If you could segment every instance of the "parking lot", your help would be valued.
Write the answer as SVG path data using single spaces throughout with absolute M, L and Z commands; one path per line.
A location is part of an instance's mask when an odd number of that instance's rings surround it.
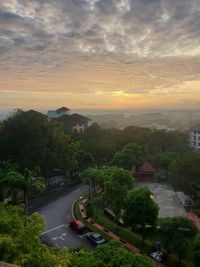
M 160 218 L 173 217 L 177 217 L 179 216 L 184 217 L 188 216 L 176 193 L 171 186 L 166 184 L 145 182 L 140 182 L 142 183 L 136 183 L 136 185 L 146 185 L 151 191 L 154 195 L 154 199 L 155 201 L 159 206 L 159 213 L 158 217 Z

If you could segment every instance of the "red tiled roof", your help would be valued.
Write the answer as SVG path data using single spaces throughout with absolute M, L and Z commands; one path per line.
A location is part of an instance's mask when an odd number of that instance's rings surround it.
M 156 171 L 156 170 L 150 163 L 146 162 L 142 163 L 136 166 L 136 172 L 151 172 L 155 173 Z

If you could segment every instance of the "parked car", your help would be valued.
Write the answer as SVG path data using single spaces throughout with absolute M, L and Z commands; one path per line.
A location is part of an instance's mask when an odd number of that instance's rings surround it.
M 105 239 L 103 239 L 103 237 L 98 233 L 91 232 L 87 234 L 87 238 L 94 244 L 97 245 L 105 243 Z
M 70 223 L 70 227 L 75 231 L 80 234 L 84 232 L 85 231 L 85 227 L 83 223 L 79 220 L 75 220 L 71 222 Z
M 150 256 L 160 262 L 162 261 L 162 253 L 159 251 L 154 252 L 150 253 Z

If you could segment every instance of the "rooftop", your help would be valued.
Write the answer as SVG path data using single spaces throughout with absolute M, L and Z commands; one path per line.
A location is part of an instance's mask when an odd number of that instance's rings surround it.
M 146 162 L 139 164 L 136 166 L 136 171 L 139 172 L 151 172 L 155 173 L 156 171 L 156 170 L 150 163 Z

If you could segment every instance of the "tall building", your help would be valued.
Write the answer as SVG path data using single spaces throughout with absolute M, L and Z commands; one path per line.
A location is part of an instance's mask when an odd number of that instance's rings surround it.
M 189 129 L 189 143 L 190 147 L 197 151 L 200 151 L 200 124 L 198 124 L 194 126 Z

